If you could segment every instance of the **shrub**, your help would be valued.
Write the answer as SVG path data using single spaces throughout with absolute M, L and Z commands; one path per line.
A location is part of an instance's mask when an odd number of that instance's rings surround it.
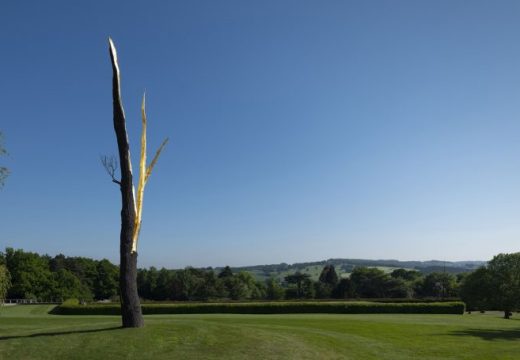
M 463 314 L 466 306 L 461 302 L 408 303 L 347 302 L 251 302 L 249 303 L 192 303 L 170 304 L 143 304 L 142 308 L 144 314 L 204 314 L 217 313 L 240 314 L 284 314 L 309 313 L 356 314 Z M 120 315 L 120 306 L 113 304 L 103 305 L 91 305 L 83 306 L 62 304 L 53 309 L 52 313 L 63 315 Z
M 61 305 L 66 306 L 76 306 L 80 305 L 80 301 L 76 298 L 70 298 L 64 301 L 63 301 Z

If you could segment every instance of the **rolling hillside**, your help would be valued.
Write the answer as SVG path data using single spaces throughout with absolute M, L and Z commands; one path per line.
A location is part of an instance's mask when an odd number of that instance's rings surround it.
M 299 271 L 311 275 L 313 280 L 317 280 L 324 265 L 333 263 L 339 276 L 344 277 L 348 276 L 353 269 L 360 266 L 369 267 L 376 267 L 387 272 L 400 268 L 416 270 L 423 273 L 440 272 L 446 272 L 454 274 L 471 271 L 485 264 L 485 261 L 462 261 L 452 262 L 435 260 L 425 261 L 402 261 L 390 259 L 384 260 L 347 259 L 337 258 L 319 261 L 289 264 L 285 263 L 265 265 L 259 265 L 239 267 L 232 267 L 233 272 L 244 271 L 252 273 L 257 279 L 262 280 L 271 277 L 282 279 L 287 275 Z M 217 273 L 223 268 L 216 268 Z

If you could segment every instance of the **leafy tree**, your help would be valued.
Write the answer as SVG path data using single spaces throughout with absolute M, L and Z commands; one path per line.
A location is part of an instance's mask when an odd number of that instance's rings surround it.
M 96 284 L 95 283 L 98 276 L 98 262 L 92 259 L 83 257 L 66 257 L 60 254 L 50 260 L 50 267 L 51 271 L 56 271 L 60 268 L 63 268 L 71 272 L 80 279 L 81 283 L 87 286 L 93 295 L 96 291 Z
M 246 299 L 264 299 L 266 296 L 266 289 L 263 283 L 257 281 L 251 273 L 245 271 L 241 271 L 238 275 L 239 280 L 247 285 L 248 291 Z
M 385 291 L 386 287 L 385 285 L 389 276 L 381 270 L 376 268 L 356 267 L 352 272 L 350 276 L 351 283 L 357 296 L 364 298 L 382 298 L 386 297 Z
M 421 277 L 421 273 L 420 272 L 415 270 L 399 269 L 394 269 L 390 274 L 390 276 L 394 278 L 398 278 L 407 281 L 414 281 L 420 278 Z
M 488 269 L 491 280 L 490 302 L 495 307 L 500 310 L 504 311 L 504 318 L 509 319 L 513 311 L 520 308 L 520 252 L 508 254 L 497 254 L 488 264 Z
M 271 277 L 266 280 L 266 286 L 265 284 L 266 290 L 266 298 L 269 300 L 280 300 L 284 298 L 285 292 L 283 288 L 280 284 L 275 278 Z
M 174 276 L 173 272 L 162 267 L 158 272 L 156 286 L 153 291 L 152 295 L 154 300 L 167 300 L 173 297 L 173 284 Z
M 33 253 L 7 248 L 5 254 L 0 257 L 1 261 L 7 266 L 11 274 L 13 286 L 9 290 L 9 297 L 16 298 L 51 300 L 63 300 L 69 298 L 76 298 L 85 300 L 109 298 L 117 294 L 118 286 L 118 267 L 107 260 L 98 261 L 91 259 L 79 257 L 67 257 L 61 254 L 54 257 L 44 256 Z
M 6 297 L 8 291 L 11 285 L 11 277 L 9 272 L 7 268 L 4 264 L 0 264 L 0 300 L 3 301 Z
M 394 278 L 389 276 L 385 284 L 385 293 L 386 297 L 393 298 L 411 298 L 414 292 L 410 284 L 402 279 L 400 278 Z
M 15 250 L 11 248 L 7 248 L 5 254 L 5 259 L 6 265 L 11 275 L 11 279 L 12 285 L 8 292 L 8 298 L 38 299 L 51 300 L 53 296 L 54 282 L 53 276 L 49 268 L 48 259 L 35 253 L 25 252 L 21 250 Z
M 492 277 L 490 271 L 485 267 L 481 267 L 470 273 L 461 280 L 460 293 L 461 298 L 466 304 L 467 311 L 478 310 L 483 311 L 489 308 L 490 302 L 490 297 L 492 293 Z
M 218 276 L 220 278 L 225 278 L 233 276 L 233 273 L 230 267 L 228 266 L 227 266 L 222 270 L 221 271 Z
M 418 282 L 415 290 L 419 296 L 426 297 L 439 297 L 437 298 L 453 297 L 458 295 L 458 289 L 456 279 L 454 275 L 449 273 L 439 272 L 432 272 L 424 277 L 422 281 Z
M 242 271 L 234 275 L 227 265 L 218 275 L 218 280 L 225 290 L 225 296 L 234 300 L 247 299 L 257 299 L 265 296 L 265 289 L 262 284 L 258 283 L 250 273 Z
M 319 281 L 324 284 L 330 285 L 331 287 L 335 287 L 339 281 L 337 273 L 336 273 L 334 265 L 329 264 L 324 267 L 319 277 Z
M 285 276 L 284 280 L 289 284 L 295 285 L 295 288 L 291 288 L 287 289 L 286 293 L 287 297 L 292 298 L 313 298 L 315 294 L 315 290 L 314 288 L 309 274 L 303 273 L 299 272 Z
M 227 279 L 226 285 L 228 292 L 230 298 L 234 300 L 251 299 L 257 299 L 261 298 L 265 296 L 265 290 L 261 285 L 257 283 L 253 276 L 247 272 L 242 271 L 237 274 Z
M 151 266 L 148 270 L 144 269 L 139 269 L 137 278 L 138 284 L 138 292 L 140 296 L 146 299 L 153 299 L 153 295 L 156 287 L 157 287 L 158 271 L 155 267 Z
M 334 290 L 332 294 L 333 297 L 336 298 L 343 299 L 347 298 L 351 298 L 355 296 L 354 288 L 350 278 L 342 278 Z
M 314 284 L 315 294 L 316 298 L 330 298 L 334 290 L 338 283 L 338 276 L 335 270 L 334 265 L 330 264 L 325 265 L 319 277 L 319 281 Z
M 206 287 L 206 278 L 203 270 L 196 269 L 191 267 L 188 267 L 183 270 L 177 271 L 176 274 L 176 280 L 181 284 L 180 290 L 180 294 L 176 292 L 176 297 L 180 296 L 182 300 L 204 300 L 209 298 L 211 290 Z
M 418 271 L 414 270 L 400 269 L 395 269 L 390 273 L 393 283 L 390 284 L 392 288 L 390 292 L 394 294 L 389 297 L 396 297 L 411 298 L 415 296 L 415 288 L 417 287 L 417 283 L 421 281 L 422 277 L 422 273 Z
M 334 288 L 328 284 L 318 281 L 313 283 L 314 291 L 314 297 L 318 299 L 327 299 L 332 297 L 332 292 Z
M 96 269 L 97 273 L 94 283 L 94 295 L 96 299 L 110 299 L 118 294 L 118 284 L 119 270 L 117 266 L 113 265 L 109 260 L 103 259 L 97 263 Z
M 411 292 L 410 287 L 406 282 L 399 278 L 392 277 L 381 270 L 376 268 L 356 267 L 351 274 L 350 279 L 351 290 L 357 297 L 366 298 L 387 298 L 385 297 L 400 298 L 409 297 Z
M 52 293 L 52 299 L 57 300 L 63 301 L 67 299 L 75 298 L 87 301 L 92 300 L 92 294 L 89 289 L 85 285 L 81 283 L 77 276 L 76 276 L 71 272 L 67 270 L 62 268 L 57 271 L 52 273 L 54 287 Z
M 199 270 L 198 275 L 200 279 L 197 289 L 196 294 L 196 298 L 200 300 L 208 300 L 208 299 L 221 297 L 221 295 L 225 293 L 224 287 L 222 283 L 215 274 L 213 270 L 205 271 Z

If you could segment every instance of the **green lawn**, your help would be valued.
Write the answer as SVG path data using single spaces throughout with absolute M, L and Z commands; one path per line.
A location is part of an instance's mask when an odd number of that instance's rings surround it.
M 0 307 L 0 359 L 237 359 L 520 359 L 520 319 L 502 320 L 499 313 L 462 315 L 315 315 L 147 315 L 145 329 L 119 329 L 119 318 L 111 316 L 55 316 L 46 314 L 50 306 L 33 306 Z

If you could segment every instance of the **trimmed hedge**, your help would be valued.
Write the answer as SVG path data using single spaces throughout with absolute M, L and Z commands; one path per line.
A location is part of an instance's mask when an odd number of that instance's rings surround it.
M 463 302 L 403 303 L 348 302 L 252 302 L 250 303 L 202 303 L 192 304 L 188 303 L 176 304 L 143 304 L 142 309 L 144 314 L 211 314 L 215 313 L 228 314 L 286 314 L 309 313 L 354 314 L 464 314 L 465 306 Z M 67 305 L 63 304 L 54 308 L 51 313 L 61 315 L 120 315 L 120 306 L 115 304 L 101 305 Z
M 234 300 L 222 298 L 212 298 L 205 300 L 174 301 L 170 300 L 155 300 L 141 299 L 141 305 L 148 304 L 169 304 L 167 305 L 176 304 L 218 304 L 251 303 L 249 302 L 258 303 L 302 303 L 314 302 L 339 303 L 353 302 L 360 303 L 358 302 L 397 303 L 426 303 L 449 302 L 458 302 L 463 301 L 457 297 L 444 298 L 432 297 L 426 297 L 424 298 L 360 298 L 338 299 L 287 299 L 275 300 L 259 299 L 250 301 L 246 300 Z M 114 304 L 112 303 L 95 303 L 100 305 L 103 304 Z

